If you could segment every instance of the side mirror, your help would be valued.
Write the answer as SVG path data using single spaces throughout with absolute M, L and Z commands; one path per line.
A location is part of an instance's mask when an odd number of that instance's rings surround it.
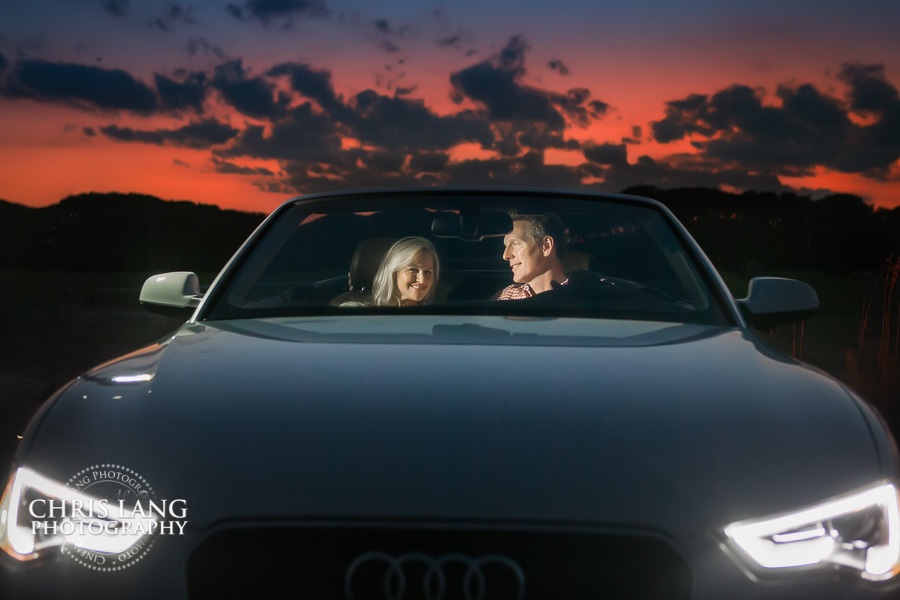
M 146 280 L 142 287 L 139 299 L 141 304 L 149 308 L 156 307 L 161 307 L 182 309 L 197 308 L 203 295 L 199 293 L 199 280 L 196 274 L 192 272 L 171 272 L 152 276 Z
M 801 321 L 815 314 L 819 308 L 819 301 L 816 292 L 810 285 L 797 280 L 771 277 L 757 277 L 750 280 L 747 298 L 737 300 L 738 305 L 748 324 L 757 329 L 770 329 L 777 325 Z

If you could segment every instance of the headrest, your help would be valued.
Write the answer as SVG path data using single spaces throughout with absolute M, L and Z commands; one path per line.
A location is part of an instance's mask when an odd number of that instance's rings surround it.
M 563 270 L 567 273 L 578 270 L 594 270 L 595 265 L 593 257 L 589 254 L 584 252 L 569 250 L 563 260 Z
M 390 238 L 370 238 L 361 241 L 358 245 L 351 262 L 350 269 L 350 277 L 353 291 L 357 292 L 364 291 L 371 291 L 375 274 L 378 270 L 386 253 L 397 240 Z

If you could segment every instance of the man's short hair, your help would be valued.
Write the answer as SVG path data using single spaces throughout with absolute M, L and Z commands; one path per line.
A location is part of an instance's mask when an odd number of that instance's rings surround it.
M 511 211 L 510 216 L 514 222 L 519 221 L 525 221 L 530 224 L 526 231 L 530 239 L 535 243 L 540 244 L 545 236 L 549 236 L 553 239 L 557 257 L 561 260 L 565 258 L 567 251 L 565 237 L 565 229 L 563 223 L 557 215 L 552 213 L 544 213 L 520 214 L 516 211 Z

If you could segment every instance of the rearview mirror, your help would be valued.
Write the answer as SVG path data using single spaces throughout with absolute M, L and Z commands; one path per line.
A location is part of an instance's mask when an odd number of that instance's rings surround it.
M 491 211 L 480 212 L 476 209 L 468 211 L 463 211 L 459 214 L 437 214 L 432 221 L 432 234 L 439 238 L 457 238 L 469 241 L 480 241 L 489 237 L 502 237 L 511 232 L 513 228 L 512 220 L 507 212 Z

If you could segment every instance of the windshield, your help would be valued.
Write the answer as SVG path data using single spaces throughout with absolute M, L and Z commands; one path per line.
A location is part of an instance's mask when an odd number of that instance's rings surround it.
M 716 324 L 729 323 L 710 289 L 699 258 L 692 255 L 661 211 L 654 207 L 620 201 L 507 195 L 431 194 L 396 196 L 385 194 L 297 202 L 281 211 L 259 232 L 214 289 L 201 315 L 202 320 L 326 314 L 418 313 L 597 317 Z

